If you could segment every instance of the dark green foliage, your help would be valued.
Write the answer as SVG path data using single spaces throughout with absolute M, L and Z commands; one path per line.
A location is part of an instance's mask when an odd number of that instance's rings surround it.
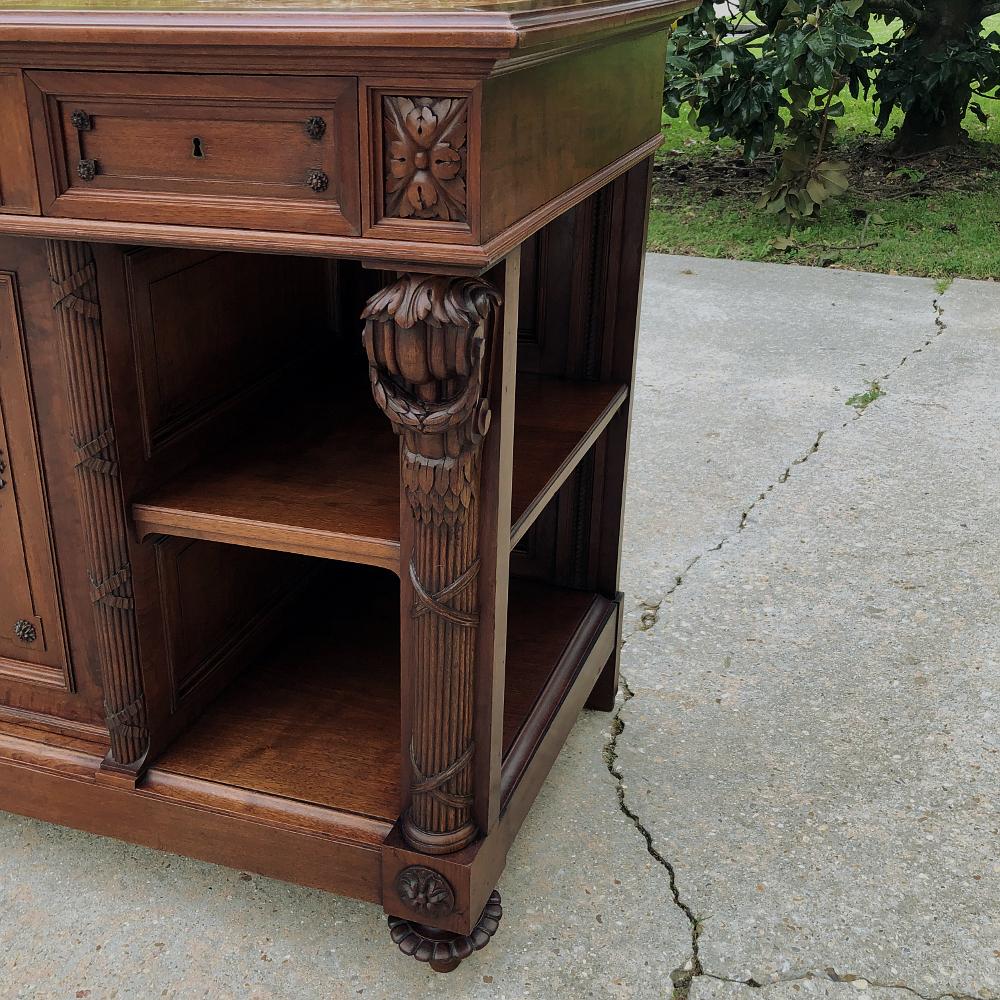
M 924 119 L 944 124 L 957 96 L 964 110 L 967 106 L 985 123 L 987 115 L 980 100 L 973 99 L 975 95 L 989 92 L 1000 86 L 1000 32 L 993 31 L 984 37 L 977 28 L 969 28 L 964 38 L 947 40 L 938 51 L 927 52 L 925 40 L 916 34 L 895 39 L 888 44 L 874 47 L 864 58 L 864 69 L 873 79 L 878 108 L 877 125 L 884 130 L 892 112 L 897 107 L 907 114 L 914 112 Z
M 897 140 L 902 152 L 918 152 L 959 141 L 967 107 L 986 117 L 975 95 L 988 93 L 1000 84 L 1000 33 L 982 37 L 981 24 L 1000 4 L 975 0 L 740 0 L 736 16 L 721 19 L 707 0 L 674 27 L 667 62 L 663 108 L 675 118 L 686 104 L 692 125 L 709 129 L 712 139 L 728 137 L 739 143 L 749 161 L 778 144 L 783 150 L 772 184 L 760 204 L 790 227 L 814 219 L 824 202 L 849 188 L 848 167 L 828 154 L 844 109 L 840 94 L 872 95 L 878 106 L 878 125 L 884 129 L 897 106 L 907 115 Z M 901 23 L 889 40 L 877 45 L 869 30 L 873 17 Z

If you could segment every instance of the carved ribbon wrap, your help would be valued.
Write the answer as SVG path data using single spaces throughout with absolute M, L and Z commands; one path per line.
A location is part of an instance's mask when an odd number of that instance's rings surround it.
M 54 307 L 59 327 L 69 398 L 72 435 L 77 457 L 76 470 L 81 515 L 86 537 L 92 599 L 110 739 L 110 755 L 104 767 L 135 773 L 141 768 L 149 746 L 146 707 L 142 682 L 125 509 L 113 423 L 95 263 L 91 249 L 85 242 L 48 241 L 47 248 Z
M 478 834 L 472 818 L 473 715 L 478 609 L 478 515 L 482 444 L 490 423 L 487 385 L 487 348 L 500 307 L 500 295 L 485 281 L 409 274 L 374 296 L 366 306 L 364 338 L 374 398 L 401 437 L 401 477 L 414 525 L 414 543 L 408 571 L 414 597 L 410 613 L 414 623 L 412 733 L 410 749 L 412 802 L 402 828 L 410 844 L 427 853 L 448 853 L 468 844 Z

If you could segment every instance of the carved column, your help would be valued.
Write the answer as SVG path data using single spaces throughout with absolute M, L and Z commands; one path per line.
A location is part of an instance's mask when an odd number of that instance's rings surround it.
M 500 303 L 499 293 L 483 281 L 439 276 L 407 275 L 371 298 L 363 314 L 373 395 L 401 438 L 401 476 L 413 526 L 413 544 L 407 572 L 414 597 L 407 612 L 413 620 L 413 648 L 405 652 L 412 672 L 411 804 L 403 820 L 403 833 L 410 845 L 427 854 L 455 852 L 473 840 L 478 832 L 473 819 L 473 718 L 479 612 L 479 499 L 482 441 L 489 427 L 488 356 Z
M 141 672 L 124 503 L 113 424 L 108 375 L 94 258 L 89 244 L 63 241 L 47 241 L 47 252 L 70 404 L 71 432 L 78 460 L 76 466 L 78 494 L 90 568 L 90 583 L 111 748 L 105 767 L 134 773 L 140 768 L 150 745 Z

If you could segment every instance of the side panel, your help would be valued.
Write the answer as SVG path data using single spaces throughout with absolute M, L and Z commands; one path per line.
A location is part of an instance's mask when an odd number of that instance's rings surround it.
M 20 70 L 0 68 L 0 151 L 0 213 L 25 214 L 38 215 L 40 211 L 22 74 Z
M 485 85 L 481 157 L 482 185 L 482 240 L 488 240 L 554 198 L 595 177 L 621 157 L 659 135 L 662 98 L 662 80 L 666 35 L 661 32 L 636 39 L 630 39 L 488 80 Z
M 0 238 L 0 445 L 4 487 L 0 489 L 0 692 L 0 717 L 98 740 L 107 739 L 87 567 L 75 483 L 76 456 L 69 426 L 66 385 L 55 321 L 44 246 L 39 240 Z M 18 621 L 26 621 L 34 630 L 35 638 L 27 642 L 13 631 Z M 23 626 L 16 631 L 30 638 L 31 631 Z
M 15 273 L 0 270 L 0 675 L 67 689 L 70 684 L 46 498 L 39 465 L 39 445 L 25 354 L 24 328 L 21 320 Z

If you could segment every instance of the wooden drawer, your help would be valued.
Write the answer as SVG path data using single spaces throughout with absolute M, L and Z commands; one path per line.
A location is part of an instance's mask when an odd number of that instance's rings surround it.
M 359 233 L 359 180 L 356 83 L 353 78 L 188 76 L 140 73 L 34 72 L 25 75 L 45 215 L 105 220 L 290 231 L 335 235 L 353 235 Z

